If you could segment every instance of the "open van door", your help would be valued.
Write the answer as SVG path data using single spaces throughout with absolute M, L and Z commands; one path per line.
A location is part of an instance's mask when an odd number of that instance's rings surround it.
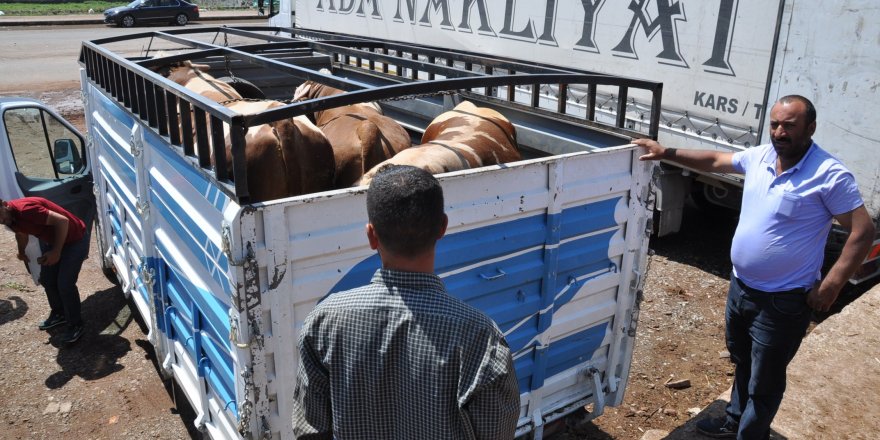
M 26 98 L 0 98 L 0 198 L 6 200 L 24 197 L 41 197 L 54 202 L 84 220 L 88 232 L 95 217 L 96 208 L 95 197 L 92 190 L 92 178 L 86 158 L 84 138 L 71 124 L 39 101 Z M 35 262 L 41 253 L 36 239 L 32 237 L 26 250 L 30 261 L 28 269 L 36 283 L 39 277 L 40 266 Z

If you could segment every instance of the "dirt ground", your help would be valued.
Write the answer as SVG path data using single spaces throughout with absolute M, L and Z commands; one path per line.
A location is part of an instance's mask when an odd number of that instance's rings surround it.
M 87 332 L 73 347 L 60 347 L 56 341 L 59 331 L 44 332 L 37 329 L 37 323 L 48 315 L 48 306 L 41 288 L 34 286 L 21 263 L 16 260 L 13 234 L 0 230 L 0 338 L 6 342 L 0 345 L 0 393 L 5 401 L 0 407 L 0 420 L 5 438 L 71 438 L 83 439 L 148 438 L 168 439 L 200 437 L 192 427 L 192 412 L 184 402 L 175 406 L 171 384 L 161 379 L 154 355 L 143 331 L 144 325 L 132 316 L 132 306 L 115 286 L 104 278 L 98 266 L 94 242 L 79 281 Z M 652 252 L 631 370 L 623 405 L 606 409 L 605 414 L 580 429 L 567 429 L 553 436 L 558 440 L 617 439 L 639 439 L 650 430 L 672 432 L 686 424 L 699 411 L 710 404 L 731 385 L 732 369 L 723 344 L 724 322 L 723 312 L 730 267 L 728 252 L 735 224 L 733 216 L 704 213 L 690 209 L 681 234 L 651 241 Z M 83 124 L 78 89 L 48 89 L 44 91 L 32 91 L 28 94 L 52 105 L 81 129 Z M 666 382 L 688 380 L 688 388 L 670 389 Z M 864 290 L 846 292 L 841 305 Z

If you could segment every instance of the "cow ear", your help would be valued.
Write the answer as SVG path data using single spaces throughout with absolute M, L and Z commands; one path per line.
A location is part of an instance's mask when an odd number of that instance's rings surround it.
M 296 88 L 292 100 L 297 101 L 307 98 L 313 84 L 309 81 L 306 81 Z
M 199 64 L 191 63 L 191 67 L 196 70 L 198 70 L 202 72 L 207 72 L 210 68 L 210 66 L 206 64 Z

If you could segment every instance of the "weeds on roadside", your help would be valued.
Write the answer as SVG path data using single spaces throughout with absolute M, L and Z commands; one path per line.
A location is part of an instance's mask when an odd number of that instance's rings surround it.
M 18 282 L 7 282 L 2 284 L 2 288 L 7 289 L 15 290 L 21 292 L 29 291 L 32 290 L 28 288 L 28 286 Z

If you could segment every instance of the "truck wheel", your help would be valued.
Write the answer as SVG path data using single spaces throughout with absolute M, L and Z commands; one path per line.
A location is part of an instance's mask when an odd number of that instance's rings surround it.
M 188 22 L 188 18 L 186 14 L 180 13 L 182 14 L 178 14 L 175 18 L 175 23 L 180 26 L 185 26 Z
M 121 23 L 122 27 L 130 28 L 134 26 L 136 22 L 134 17 L 130 15 L 127 15 L 122 18 Z
M 241 78 L 225 76 L 217 79 L 233 87 L 243 98 L 252 99 L 265 99 L 266 97 L 262 90 L 252 83 Z

